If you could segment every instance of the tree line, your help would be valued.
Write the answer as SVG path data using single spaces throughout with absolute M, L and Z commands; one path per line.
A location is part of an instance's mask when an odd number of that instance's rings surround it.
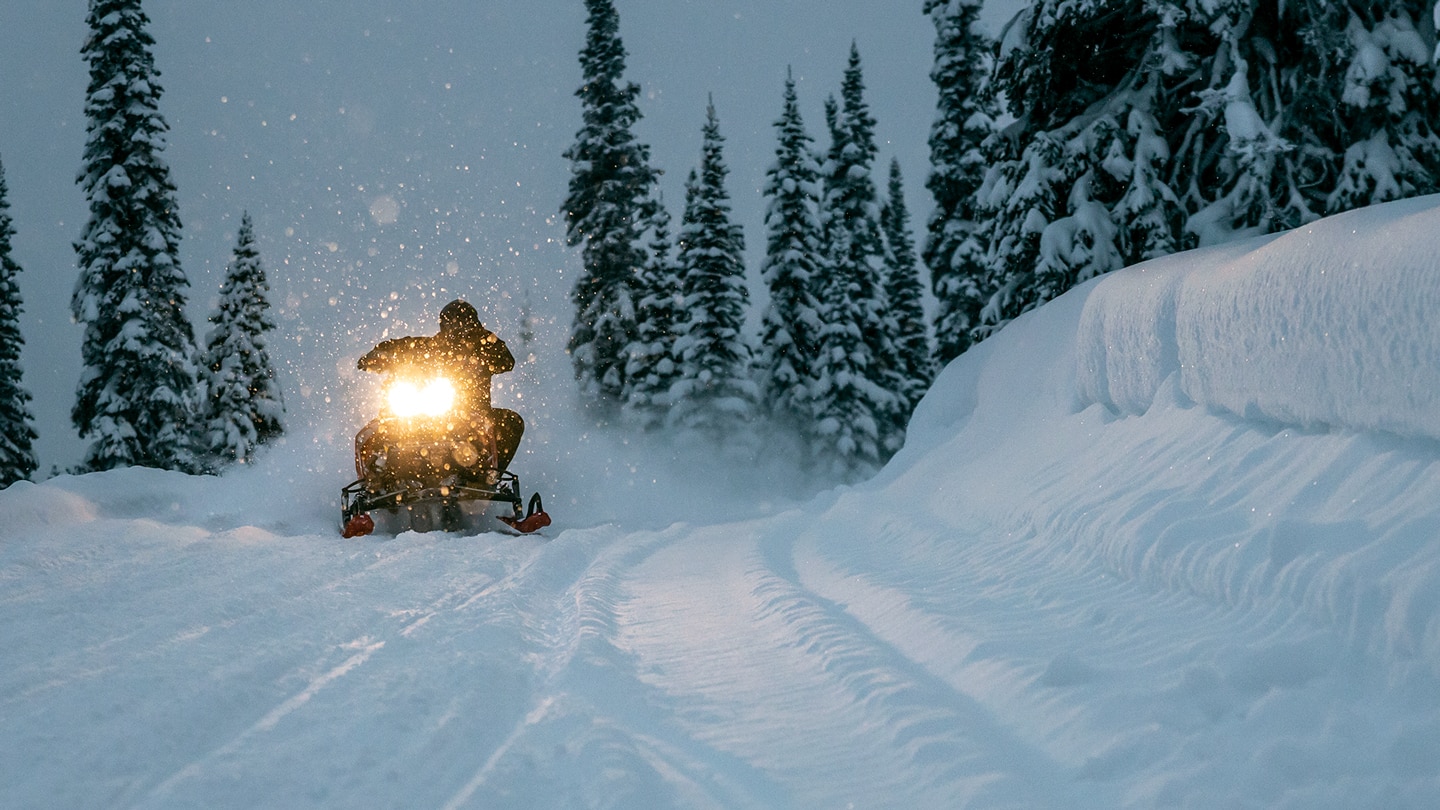
M 1177 251 L 1292 228 L 1339 211 L 1440 190 L 1440 110 L 1435 23 L 1427 0 L 1299 0 L 1282 4 L 1248 0 L 1032 0 L 995 42 L 976 31 L 977 0 L 925 0 L 937 30 L 933 77 L 940 92 L 939 113 L 931 132 L 932 174 L 928 182 L 938 205 L 929 221 L 925 255 L 940 308 L 936 322 L 942 363 L 1022 314 L 1097 274 Z
M 571 293 L 575 311 L 568 347 L 581 394 L 594 416 L 716 443 L 741 456 L 789 440 L 812 468 L 842 479 L 868 475 L 902 445 L 907 419 L 938 368 L 1019 316 L 1098 274 L 1176 251 L 1291 228 L 1346 209 L 1440 190 L 1440 101 L 1435 24 L 1429 0 L 1032 0 L 994 40 L 978 28 L 979 0 L 920 0 L 936 32 L 931 77 L 938 91 L 926 185 L 934 198 L 917 257 L 898 164 L 892 162 L 883 186 L 858 47 L 853 46 L 837 94 L 825 100 L 825 147 L 818 146 L 800 115 L 794 80 L 783 82 L 774 159 L 766 174 L 765 255 L 758 272 L 767 292 L 758 335 L 749 335 L 744 234 L 732 220 L 718 110 L 706 105 L 700 161 L 688 177 L 678 226 L 671 222 L 646 145 L 634 138 L 640 88 L 625 78 L 625 53 L 613 0 L 586 0 L 588 35 L 580 55 L 582 126 L 567 152 L 572 174 L 563 206 L 569 243 L 581 246 L 582 272 Z M 188 282 L 180 265 L 177 192 L 161 157 L 167 132 L 141 0 L 90 0 L 83 54 L 89 66 L 86 148 L 78 181 L 89 203 L 89 219 L 74 247 L 81 272 L 70 304 L 83 330 L 82 370 L 71 417 L 88 448 L 79 471 L 138 465 L 197 471 L 244 459 L 283 430 L 284 405 L 267 352 L 268 287 L 247 214 L 202 346 L 185 315 Z M 31 398 L 22 383 L 19 293 L 4 172 L 0 164 L 0 486 L 35 474 Z M 922 262 L 936 307 L 928 320 L 923 309 Z
M 922 0 L 935 31 L 932 78 L 940 98 L 929 135 L 931 211 L 921 249 L 936 307 L 927 322 L 898 165 L 892 163 L 885 199 L 874 177 L 876 151 L 858 54 L 853 46 L 839 97 L 826 100 L 829 148 L 817 149 L 798 112 L 793 80 L 785 81 L 775 160 L 766 176 L 766 252 L 759 271 L 769 296 L 758 337 L 744 335 L 743 235 L 730 220 L 714 104 L 708 108 L 700 168 L 688 180 L 680 230 L 673 243 L 647 146 L 634 139 L 639 87 L 624 77 L 625 55 L 613 0 L 587 0 L 587 40 L 580 54 L 583 125 L 567 153 L 573 172 L 564 206 L 570 244 L 581 246 L 583 273 L 571 293 L 576 309 L 569 345 L 576 378 L 594 417 L 699 435 L 746 453 L 752 445 L 794 436 L 810 466 L 849 479 L 872 472 L 903 443 L 906 421 L 937 369 L 1022 314 L 1101 273 L 1177 251 L 1290 228 L 1351 208 L 1440 190 L 1440 104 L 1435 25 L 1427 0 L 1295 0 L 1033 0 L 993 40 L 977 26 L 981 0 Z
M 853 44 L 838 95 L 825 100 L 829 148 L 819 151 L 801 116 L 793 77 L 784 82 L 773 161 L 766 174 L 766 254 L 760 272 L 768 292 L 758 341 L 744 331 L 749 304 L 742 229 L 731 219 L 720 123 L 713 101 L 707 103 L 699 164 L 687 177 L 680 225 L 674 236 L 648 148 L 634 137 L 639 87 L 624 78 L 626 54 L 612 0 L 587 0 L 587 41 L 580 54 L 582 126 L 566 155 L 573 170 L 564 207 L 569 243 L 581 246 L 582 274 L 572 292 L 575 314 L 568 346 L 582 395 L 598 421 L 616 421 L 708 442 L 740 458 L 752 458 L 761 447 L 790 441 L 809 467 L 843 479 L 872 473 L 903 444 L 907 419 L 934 375 L 929 330 L 922 308 L 923 289 L 898 161 L 892 161 L 883 192 L 876 177 L 877 148 L 859 51 Z
M 74 247 L 80 272 L 71 300 L 71 312 L 82 328 L 82 372 L 70 417 L 80 436 L 91 441 L 77 471 L 95 471 L 136 465 L 199 473 L 249 459 L 259 445 L 283 433 L 284 403 L 266 347 L 266 334 L 275 328 L 266 296 L 269 289 L 248 213 L 243 215 L 237 242 L 202 346 L 185 312 L 188 282 L 179 262 L 180 223 L 175 187 L 161 155 L 168 128 L 159 110 L 160 87 L 140 0 L 91 0 L 87 17 L 89 32 L 81 51 L 90 68 L 86 99 L 87 137 L 82 168 L 77 179 L 89 203 L 89 217 Z M 31 397 L 21 381 L 19 316 L 22 310 L 10 241 L 14 233 L 3 172 L 0 165 L 0 438 L 0 487 L 34 476 L 36 465 Z

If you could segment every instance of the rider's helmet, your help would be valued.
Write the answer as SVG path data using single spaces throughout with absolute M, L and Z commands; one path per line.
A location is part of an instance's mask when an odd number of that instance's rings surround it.
M 479 319 L 477 310 L 471 305 L 463 300 L 458 299 L 446 305 L 442 310 L 439 317 L 440 329 L 442 333 L 456 333 L 480 329 L 482 325 Z

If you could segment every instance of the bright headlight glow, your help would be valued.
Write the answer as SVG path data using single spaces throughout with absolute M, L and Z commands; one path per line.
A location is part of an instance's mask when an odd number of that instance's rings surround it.
M 418 383 L 410 380 L 398 380 L 391 384 L 387 395 L 389 408 L 395 415 L 404 418 L 422 416 L 439 416 L 449 411 L 455 400 L 455 391 L 451 382 L 444 378 L 436 378 Z

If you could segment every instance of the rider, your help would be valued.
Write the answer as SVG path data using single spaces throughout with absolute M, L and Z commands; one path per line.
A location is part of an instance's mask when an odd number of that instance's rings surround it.
M 491 375 L 512 371 L 514 364 L 513 355 L 501 339 L 482 325 L 475 307 L 458 298 L 446 305 L 439 315 L 440 330 L 435 336 L 406 337 L 383 341 L 358 361 L 358 369 L 383 373 L 410 365 L 438 367 L 444 369 L 456 387 L 458 397 L 472 414 L 489 417 L 493 425 L 496 445 L 496 466 L 503 471 L 514 456 L 524 430 L 524 421 L 515 411 L 491 407 Z

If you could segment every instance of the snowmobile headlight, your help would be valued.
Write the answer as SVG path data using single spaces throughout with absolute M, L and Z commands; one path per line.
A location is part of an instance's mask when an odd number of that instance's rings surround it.
M 448 379 L 438 377 L 427 381 L 397 380 L 391 384 L 387 396 L 389 408 L 397 416 L 404 418 L 424 416 L 437 417 L 447 413 L 454 404 L 455 396 L 454 386 Z

